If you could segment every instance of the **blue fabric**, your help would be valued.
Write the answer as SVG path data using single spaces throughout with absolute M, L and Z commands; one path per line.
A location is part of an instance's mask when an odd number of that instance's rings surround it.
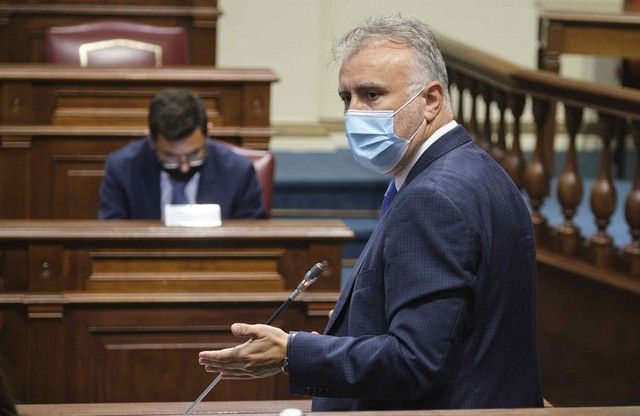
M 131 143 L 111 154 L 105 164 L 105 175 L 100 192 L 100 206 L 98 212 L 98 219 L 160 219 L 160 167 L 148 139 L 141 139 Z M 260 187 L 252 163 L 248 160 L 211 140 L 207 140 L 207 160 L 201 168 L 196 203 L 214 203 L 220 205 L 222 218 L 261 218 L 265 216 Z
M 381 219 L 385 217 L 386 212 L 390 206 L 397 193 L 397 190 L 395 184 L 395 180 L 392 179 L 389 184 L 387 190 L 384 195 L 380 210 L 379 218 Z
M 536 350 L 535 307 L 536 259 L 530 216 L 520 193 L 501 167 L 485 152 L 474 144 L 465 130 L 459 126 L 442 137 L 421 156 L 383 218 L 375 229 L 344 287 L 323 335 L 300 331 L 289 347 L 290 392 L 314 395 L 313 410 L 541 407 L 542 399 Z
M 171 204 L 188 204 L 188 199 L 186 194 L 185 189 L 189 181 L 178 180 L 173 178 L 174 177 L 169 176 L 170 181 L 172 190 L 172 199 Z

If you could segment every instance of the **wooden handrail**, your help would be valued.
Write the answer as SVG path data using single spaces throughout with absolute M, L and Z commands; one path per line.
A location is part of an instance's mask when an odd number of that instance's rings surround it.
M 437 35 L 437 40 L 448 67 L 458 72 L 501 89 L 506 92 L 523 94 L 545 99 L 551 99 L 576 106 L 587 107 L 618 116 L 640 119 L 640 91 L 635 89 L 597 84 L 590 82 L 564 77 L 550 71 L 536 70 L 529 69 L 447 38 L 441 35 Z
M 611 176 L 611 146 L 616 126 L 621 124 L 640 126 L 640 90 L 604 85 L 564 77 L 549 71 L 528 69 L 492 55 L 475 49 L 442 36 L 436 36 L 448 69 L 451 89 L 457 89 L 457 118 L 470 132 L 479 144 L 501 163 L 517 185 L 526 189 L 532 210 L 532 218 L 538 247 L 555 250 L 576 261 L 582 261 L 619 274 L 629 274 L 635 278 L 640 277 L 640 202 L 640 165 L 637 161 L 634 185 L 627 199 L 625 215 L 633 240 L 622 252 L 613 246 L 613 240 L 606 230 L 616 206 L 616 188 Z M 565 106 L 565 118 L 563 122 L 570 137 L 570 147 L 563 171 L 559 177 L 557 192 L 565 219 L 564 223 L 556 227 L 549 226 L 541 208 L 550 193 L 549 188 L 554 171 L 541 148 L 555 137 L 544 133 L 546 127 L 554 120 L 556 103 Z M 582 115 L 585 109 L 595 110 L 598 116 L 598 134 L 602 141 L 601 160 L 593 186 L 586 194 L 582 190 L 582 174 L 578 169 L 575 146 L 576 134 L 583 128 Z M 525 162 L 520 149 L 520 124 L 523 106 L 526 100 L 531 102 L 536 131 L 536 149 L 530 161 Z M 590 236 L 582 236 L 573 220 L 579 200 L 584 197 L 589 197 L 598 232 Z M 511 149 L 506 149 L 504 111 L 510 111 L 514 119 L 513 139 Z M 501 114 L 498 121 L 491 119 L 490 106 L 496 106 Z M 477 109 L 478 99 L 485 104 L 484 117 Z M 471 98 L 471 114 L 466 119 L 468 100 L 464 98 Z M 640 129 L 632 129 L 634 136 L 640 135 Z

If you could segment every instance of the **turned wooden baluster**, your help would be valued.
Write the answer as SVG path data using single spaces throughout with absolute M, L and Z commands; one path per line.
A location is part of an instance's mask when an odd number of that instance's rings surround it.
M 592 210 L 598 230 L 589 240 L 590 246 L 593 251 L 593 260 L 597 266 L 606 267 L 610 265 L 613 257 L 613 244 L 611 236 L 607 234 L 606 230 L 616 206 L 616 191 L 612 181 L 611 174 L 610 143 L 614 133 L 615 121 L 614 117 L 603 113 L 599 113 L 598 130 L 602 140 L 603 145 L 597 179 L 595 180 L 591 190 L 591 194 L 590 201 Z
M 459 94 L 458 102 L 457 119 L 458 123 L 463 126 L 463 127 L 467 125 L 464 118 L 464 96 L 465 96 L 464 92 L 466 88 L 466 79 L 464 74 L 460 73 L 456 73 L 455 77 L 458 90 Z
M 506 128 L 505 121 L 506 99 L 505 93 L 501 90 L 495 89 L 493 92 L 493 96 L 499 111 L 499 119 L 497 137 L 497 142 L 491 146 L 491 154 L 497 162 L 504 165 L 506 154 Z
M 582 179 L 577 165 L 576 136 L 582 123 L 582 119 L 583 109 L 565 104 L 565 122 L 569 136 L 569 147 L 562 172 L 559 177 L 557 186 L 558 198 L 562 207 L 562 212 L 565 218 L 565 222 L 556 228 L 561 253 L 568 255 L 574 255 L 578 254 L 580 248 L 581 238 L 579 229 L 572 220 L 582 197 L 583 189 Z
M 625 207 L 625 215 L 630 231 L 632 238 L 632 242 L 624 248 L 623 252 L 629 267 L 630 274 L 635 277 L 640 277 L 640 158 L 636 157 L 636 163 L 633 186 L 626 200 Z M 632 124 L 632 131 L 635 145 L 636 155 L 640 152 L 640 121 L 634 121 Z
M 456 82 L 456 75 L 455 71 L 452 70 L 451 67 L 447 66 L 447 91 L 449 94 L 449 103 L 451 106 L 451 111 L 453 111 L 453 101 L 451 101 L 451 91 L 453 91 L 453 86 Z M 455 118 L 455 113 L 454 116 Z
M 540 209 L 549 193 L 549 179 L 551 174 L 546 172 L 543 159 L 544 139 L 544 130 L 549 114 L 550 103 L 548 101 L 534 98 L 533 101 L 533 113 L 536 126 L 536 145 L 534 154 L 531 161 L 527 166 L 525 172 L 526 188 L 532 208 L 532 221 L 537 245 L 544 245 L 548 232 L 547 220 L 540 211 Z
M 467 82 L 466 84 L 469 90 L 472 102 L 471 107 L 471 112 L 470 119 L 468 125 L 470 134 L 474 139 L 477 144 L 480 144 L 480 141 L 477 114 L 477 105 L 478 87 L 477 83 L 474 79 L 470 78 L 466 78 Z
M 492 146 L 492 127 L 490 111 L 491 107 L 492 100 L 490 87 L 486 84 L 482 83 L 484 84 L 480 84 L 480 91 L 484 102 L 485 110 L 482 135 L 481 133 L 479 143 L 484 150 L 490 153 L 490 150 Z
M 508 97 L 509 107 L 514 118 L 513 129 L 513 138 L 511 147 L 507 153 L 503 162 L 503 166 L 518 188 L 523 188 L 525 180 L 524 174 L 525 170 L 525 161 L 522 153 L 520 144 L 521 124 L 520 120 L 522 115 L 525 102 L 525 96 L 514 94 L 510 94 Z
M 456 77 L 456 72 L 453 70 L 448 66 L 447 67 L 447 81 L 448 79 L 447 87 L 450 103 L 452 111 L 454 110 L 453 103 L 451 97 L 452 96 L 453 84 L 457 84 Z M 454 117 L 455 119 L 455 115 L 454 113 Z

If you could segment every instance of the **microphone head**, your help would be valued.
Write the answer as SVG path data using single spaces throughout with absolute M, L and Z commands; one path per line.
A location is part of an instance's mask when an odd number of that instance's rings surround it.
M 327 270 L 328 266 L 328 262 L 324 259 L 323 261 L 315 264 L 306 274 L 304 278 L 305 286 L 307 286 L 313 283 L 317 280 L 321 273 Z

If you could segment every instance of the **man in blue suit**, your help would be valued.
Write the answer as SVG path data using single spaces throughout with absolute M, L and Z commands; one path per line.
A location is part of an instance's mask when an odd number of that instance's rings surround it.
M 314 395 L 313 410 L 337 410 L 542 407 L 535 330 L 535 297 L 536 257 L 530 217 L 519 191 L 501 167 L 490 156 L 474 144 L 466 131 L 453 120 L 447 89 L 446 67 L 429 29 L 420 21 L 393 16 L 369 20 L 348 34 L 337 46 L 342 60 L 339 77 L 339 94 L 344 103 L 346 133 L 355 159 L 364 166 L 394 176 L 382 204 L 380 221 L 358 260 L 350 279 L 346 282 L 323 335 L 296 331 L 288 334 L 273 326 L 233 324 L 232 333 L 250 340 L 232 349 L 200 352 L 199 361 L 207 371 L 222 372 L 226 378 L 248 378 L 272 375 L 282 370 L 289 374 L 291 392 Z
M 105 175 L 100 192 L 101 200 L 98 215 L 99 219 L 161 219 L 164 205 L 171 203 L 176 204 L 211 203 L 220 204 L 222 218 L 261 218 L 265 216 L 260 187 L 252 163 L 229 149 L 206 138 L 208 123 L 205 110 L 199 98 L 190 92 L 178 90 L 164 90 L 154 97 L 149 108 L 149 137 L 131 143 L 110 155 L 105 163 Z

